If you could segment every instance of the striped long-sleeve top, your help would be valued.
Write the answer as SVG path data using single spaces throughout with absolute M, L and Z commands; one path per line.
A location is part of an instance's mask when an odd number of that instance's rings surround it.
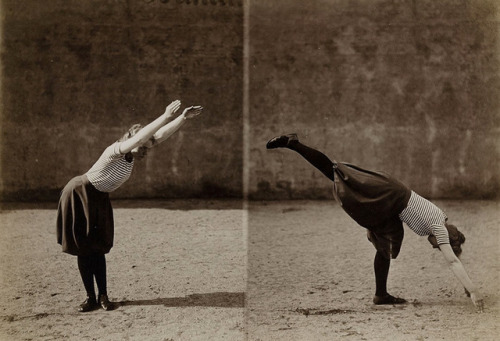
M 449 244 L 449 237 L 447 229 L 445 225 L 447 218 L 446 214 L 434 204 L 412 191 L 407 207 L 399 214 L 400 219 L 407 224 L 409 228 L 419 235 L 423 236 L 426 235 L 435 235 L 438 245 L 445 244 Z
M 120 153 L 119 148 L 121 142 L 115 142 L 115 143 L 106 148 L 100 157 L 92 167 L 85 174 L 92 185 L 98 190 L 102 192 L 111 192 L 120 187 L 123 183 L 127 181 L 131 174 L 134 164 L 133 159 L 130 163 L 125 159 L 125 155 Z

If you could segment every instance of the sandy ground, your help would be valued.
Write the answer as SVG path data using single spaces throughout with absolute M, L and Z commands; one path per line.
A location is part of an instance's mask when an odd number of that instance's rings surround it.
M 495 340 L 499 330 L 500 218 L 498 201 L 449 201 L 437 202 L 467 236 L 462 261 L 485 297 L 486 311 L 479 315 L 440 255 L 425 239 L 407 230 L 401 254 L 392 266 L 389 283 L 390 291 L 409 300 L 409 304 L 402 306 L 375 307 L 371 302 L 374 285 L 372 265 L 374 250 L 362 229 L 349 219 L 333 201 L 250 202 L 246 212 L 237 201 L 191 202 L 115 202 L 115 246 L 107 256 L 109 297 L 119 305 L 116 310 L 109 312 L 101 310 L 83 314 L 75 311 L 85 296 L 76 265 L 76 258 L 62 253 L 54 235 L 55 208 L 51 205 L 5 205 L 0 213 L 0 340 L 253 340 Z
M 407 299 L 410 303 L 403 306 L 374 306 L 371 302 L 374 291 L 373 258 L 375 253 L 372 244 L 367 241 L 365 230 L 357 225 L 334 203 L 322 202 L 253 203 L 249 211 L 249 218 L 247 312 L 249 340 L 498 340 L 499 326 L 500 223 L 499 202 L 436 202 L 460 228 L 467 237 L 462 261 L 485 297 L 486 312 L 478 314 L 438 251 L 432 248 L 425 237 L 419 237 L 405 226 L 405 238 L 400 255 L 392 264 L 389 279 L 389 292 Z
M 55 239 L 54 223 L 56 211 L 52 209 L 5 210 L 1 212 L 0 271 L 0 341 L 25 340 L 244 340 L 244 305 L 246 269 L 245 265 L 246 251 L 242 225 L 243 213 L 240 203 L 204 203 L 196 204 L 180 202 L 176 204 L 169 203 L 153 208 L 128 208 L 153 206 L 146 203 L 135 205 L 115 204 L 115 245 L 107 256 L 108 280 L 108 293 L 111 300 L 120 303 L 116 310 L 108 312 L 101 310 L 88 313 L 77 313 L 76 308 L 85 298 L 85 292 L 79 278 L 75 257 L 62 253 Z

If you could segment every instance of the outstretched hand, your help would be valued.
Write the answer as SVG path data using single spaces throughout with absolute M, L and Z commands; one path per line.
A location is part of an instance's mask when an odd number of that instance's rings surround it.
M 476 307 L 476 309 L 478 313 L 482 313 L 484 310 L 484 302 L 482 298 L 479 294 L 474 293 L 470 293 L 470 297 L 473 303 Z
M 201 114 L 203 109 L 203 107 L 199 106 L 192 106 L 185 109 L 184 108 L 183 114 L 186 119 L 190 119 Z
M 169 118 L 170 117 L 180 108 L 181 104 L 180 100 L 176 100 L 174 101 L 168 105 L 165 111 L 165 112 Z

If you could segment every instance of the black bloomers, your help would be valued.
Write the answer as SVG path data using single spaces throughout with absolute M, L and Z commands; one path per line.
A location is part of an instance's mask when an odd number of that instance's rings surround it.
M 396 215 L 378 228 L 372 228 L 367 230 L 367 236 L 369 241 L 373 244 L 377 251 L 383 255 L 387 259 L 396 259 L 399 254 L 404 236 L 404 229 L 401 220 Z
M 341 206 L 358 224 L 367 229 L 368 238 L 379 252 L 387 259 L 395 259 L 399 254 L 404 236 L 404 230 L 399 214 L 407 205 L 412 191 L 401 182 L 386 173 L 367 170 L 351 164 L 334 162 L 334 196 Z

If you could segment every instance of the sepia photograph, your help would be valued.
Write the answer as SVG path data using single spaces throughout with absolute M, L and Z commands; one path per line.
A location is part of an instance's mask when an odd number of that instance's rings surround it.
M 0 341 L 113 340 L 181 341 L 186 340 L 270 341 L 363 340 L 372 341 L 497 340 L 500 323 L 500 2 L 487 0 L 0 0 Z

